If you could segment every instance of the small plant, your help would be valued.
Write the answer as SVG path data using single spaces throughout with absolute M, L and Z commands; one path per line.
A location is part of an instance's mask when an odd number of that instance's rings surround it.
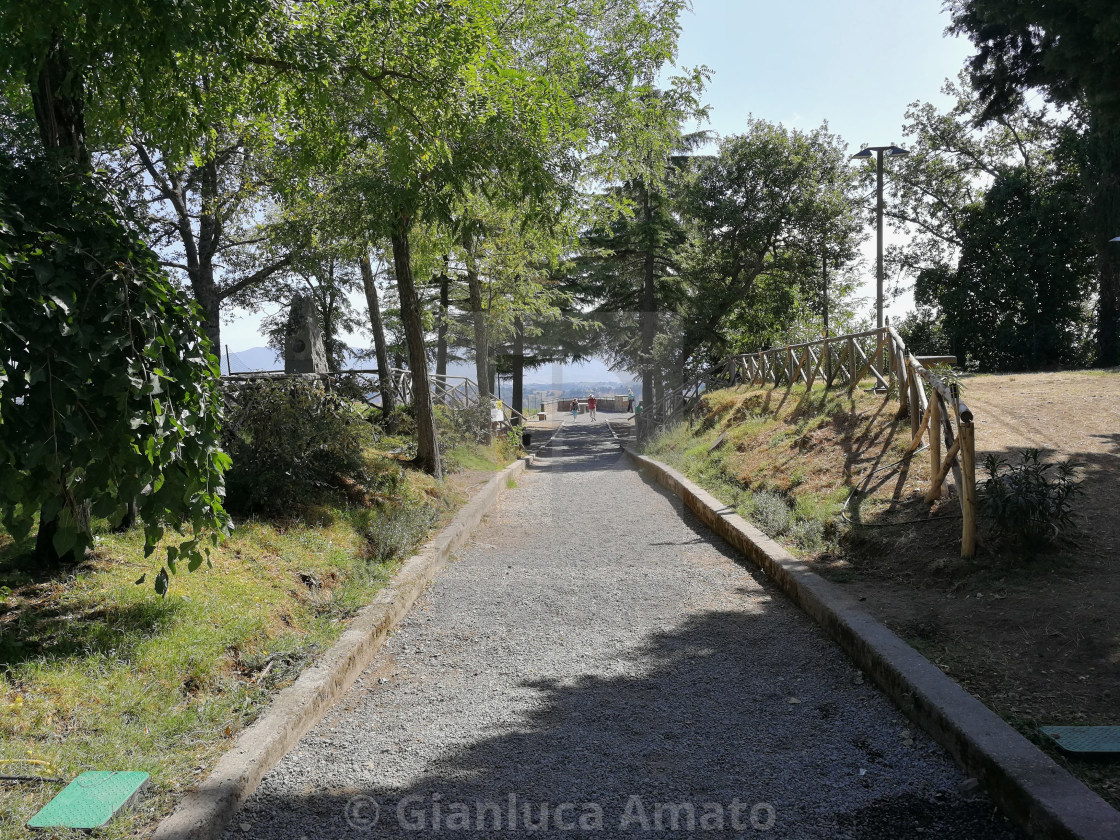
M 403 504 L 372 510 L 363 528 L 367 541 L 367 557 L 381 563 L 390 563 L 406 557 L 439 521 L 439 513 L 433 506 L 406 499 Z
M 807 519 L 796 522 L 792 528 L 792 536 L 798 545 L 807 552 L 816 552 L 823 548 L 825 540 L 825 530 L 824 525 L 821 521 L 813 519 Z
M 778 536 L 789 531 L 791 527 L 793 518 L 791 510 L 785 499 L 776 494 L 765 491 L 759 491 L 752 494 L 750 508 L 751 517 L 764 532 L 771 536 Z
M 522 431 L 520 427 L 511 427 L 505 434 L 503 442 L 502 441 L 506 456 L 511 459 L 518 457 L 522 451 Z
M 1073 498 L 1082 492 L 1075 474 L 1080 464 L 1071 460 L 1059 463 L 1040 463 L 1038 449 L 1030 448 L 1020 453 L 1020 463 L 1012 465 L 1004 458 L 989 453 L 983 462 L 989 477 L 980 485 L 978 501 L 981 513 L 989 519 L 997 533 L 1026 545 L 1049 541 L 1072 526 Z

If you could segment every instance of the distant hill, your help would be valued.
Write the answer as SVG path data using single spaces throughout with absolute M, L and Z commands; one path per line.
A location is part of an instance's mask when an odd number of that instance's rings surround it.
M 282 358 L 271 348 L 267 347 L 255 347 L 238 352 L 229 354 L 229 364 L 232 368 L 233 373 L 282 370 L 283 366 Z M 228 369 L 226 355 L 222 353 L 221 364 L 223 375 L 232 372 Z
M 561 394 L 608 393 L 625 393 L 628 387 L 634 387 L 634 376 L 628 372 L 613 372 L 601 360 L 591 360 L 583 363 L 557 366 L 551 365 L 526 372 L 524 389 L 527 395 L 540 391 L 557 391 Z M 258 371 L 277 371 L 283 369 L 283 359 L 270 347 L 254 347 L 229 354 L 229 361 L 234 373 Z M 475 379 L 474 363 L 455 363 L 448 366 L 448 375 Z M 360 359 L 355 361 L 353 357 L 345 364 L 346 368 L 376 366 L 372 359 Z M 221 359 L 222 373 L 229 373 L 226 357 L 224 353 Z M 507 394 L 510 387 L 508 378 L 503 378 L 502 390 Z M 365 354 L 367 350 L 357 349 L 355 354 Z

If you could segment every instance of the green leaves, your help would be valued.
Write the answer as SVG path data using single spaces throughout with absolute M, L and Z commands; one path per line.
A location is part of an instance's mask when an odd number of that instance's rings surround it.
M 90 544 L 89 513 L 122 515 L 126 501 L 136 498 L 145 528 L 145 551 L 150 555 L 164 536 L 164 525 L 188 529 L 194 535 L 167 549 L 191 562 L 205 559 L 197 538 L 207 528 L 223 533 L 230 525 L 219 499 L 228 458 L 219 451 L 219 406 L 212 357 L 200 339 L 197 310 L 161 271 L 156 258 L 114 212 L 97 184 L 40 160 L 24 170 L 0 159 L 0 252 L 11 269 L 0 273 L 0 355 L 7 375 L 0 383 L 0 485 L 5 490 L 0 515 L 12 533 L 26 533 L 38 513 L 41 527 L 50 530 L 55 555 L 80 554 Z

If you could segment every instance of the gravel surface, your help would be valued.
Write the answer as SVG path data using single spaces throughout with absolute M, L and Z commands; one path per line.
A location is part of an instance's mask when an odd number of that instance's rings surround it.
M 758 573 L 737 563 L 735 554 L 670 497 L 631 470 L 605 424 L 581 418 L 558 431 L 547 454 L 504 495 L 467 548 L 424 595 L 359 682 L 267 777 L 227 831 L 227 838 L 326 838 L 459 836 L 496 837 L 746 836 L 902 840 L 906 838 L 1020 838 L 926 735 L 916 730 L 855 671 L 842 652 Z

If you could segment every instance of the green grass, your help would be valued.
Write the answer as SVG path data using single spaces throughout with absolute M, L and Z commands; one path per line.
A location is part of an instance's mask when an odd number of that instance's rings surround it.
M 495 472 L 505 467 L 511 459 L 507 454 L 500 440 L 489 447 L 475 446 L 461 446 L 451 449 L 445 456 L 450 466 L 457 470 L 473 470 Z
M 833 547 L 842 529 L 838 516 L 849 489 L 840 482 L 839 471 L 825 487 L 810 475 L 811 460 L 789 458 L 792 444 L 815 430 L 828 426 L 836 418 L 854 417 L 856 403 L 872 405 L 882 398 L 849 395 L 842 389 L 806 391 L 801 385 L 784 392 L 780 389 L 731 388 L 705 394 L 705 414 L 699 423 L 671 425 L 644 446 L 644 452 L 675 467 L 772 537 L 779 538 L 791 549 L 811 556 Z M 771 453 L 765 467 L 753 481 L 742 475 L 744 451 Z M 726 441 L 713 451 L 709 451 L 722 433 Z
M 292 682 L 307 663 L 339 637 L 346 621 L 386 584 L 404 557 L 463 500 L 449 485 L 409 471 L 402 497 L 375 508 L 319 507 L 287 521 L 244 521 L 213 555 L 213 568 L 173 576 L 169 595 L 161 600 L 152 589 L 158 554 L 145 560 L 140 530 L 118 535 L 101 530 L 93 557 L 80 567 L 46 574 L 31 563 L 29 541 L 17 545 L 0 532 L 0 774 L 58 776 L 68 780 L 87 769 L 143 770 L 152 774 L 153 784 L 138 809 L 97 835 L 109 839 L 148 835 L 156 820 L 170 812 L 176 796 L 204 778 L 238 731 L 255 718 L 276 690 Z M 0 784 L 0 837 L 8 839 L 33 837 L 22 825 L 62 787 L 57 784 L 4 784 Z M 471 469 L 497 470 L 501 453 L 496 450 L 462 452 Z

